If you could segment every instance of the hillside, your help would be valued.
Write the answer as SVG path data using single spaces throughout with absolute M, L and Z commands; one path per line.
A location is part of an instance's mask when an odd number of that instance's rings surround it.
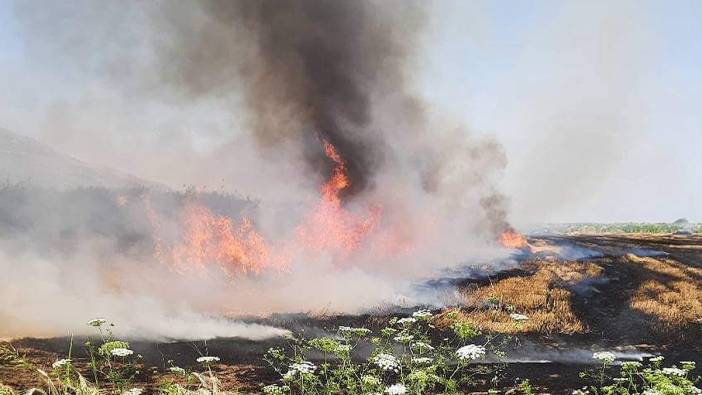
M 22 183 L 42 187 L 65 189 L 90 186 L 111 188 L 143 186 L 163 188 L 156 183 L 144 180 L 129 174 L 122 173 L 113 169 L 89 164 L 57 151 L 48 146 L 28 137 L 22 136 L 4 129 L 0 129 L 0 181 L 12 184 Z

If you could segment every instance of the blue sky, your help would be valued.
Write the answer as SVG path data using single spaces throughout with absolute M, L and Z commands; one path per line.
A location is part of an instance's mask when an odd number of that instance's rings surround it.
M 509 162 L 502 175 L 501 188 L 509 198 L 516 223 L 578 221 L 671 221 L 679 217 L 702 221 L 702 32 L 702 1 L 450 1 L 433 2 L 430 19 L 416 63 L 417 88 L 435 110 L 464 123 L 474 133 L 497 138 L 503 146 Z M 154 143 L 164 141 L 162 131 L 181 128 L 189 146 L 199 147 L 193 155 L 206 153 L 208 144 L 218 144 L 222 136 L 215 132 L 206 136 L 190 132 L 205 119 L 216 129 L 227 121 L 209 116 L 216 103 L 202 104 L 173 120 L 156 122 L 168 110 L 157 104 L 127 103 L 112 97 L 107 86 L 39 57 L 25 47 L 26 39 L 11 2 L 0 0 L 0 84 L 6 88 L 0 94 L 0 126 L 35 137 L 81 159 L 123 169 L 151 179 L 169 166 L 166 162 L 139 167 L 140 159 L 153 154 Z M 110 138 L 90 131 L 97 118 Z M 111 152 L 94 149 L 100 141 L 112 145 Z M 172 143 L 162 148 L 178 154 L 182 146 Z M 72 130 L 71 134 L 56 131 L 56 124 Z M 135 114 L 127 122 L 120 114 Z M 77 113 L 84 108 L 92 118 Z M 125 165 L 124 155 L 132 155 Z

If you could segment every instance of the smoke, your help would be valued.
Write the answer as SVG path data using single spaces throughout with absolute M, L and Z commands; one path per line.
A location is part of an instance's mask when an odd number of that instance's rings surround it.
M 420 45 L 421 32 L 425 22 L 425 11 L 420 2 L 344 2 L 299 0 L 282 3 L 274 1 L 229 1 L 209 0 L 198 3 L 198 7 L 167 7 L 155 20 L 164 39 L 159 39 L 153 68 L 160 71 L 154 83 L 166 92 L 188 102 L 205 98 L 222 97 L 237 89 L 242 92 L 245 123 L 260 147 L 269 151 L 291 146 L 298 150 L 294 155 L 305 160 L 309 168 L 323 179 L 328 177 L 331 165 L 322 148 L 321 139 L 331 142 L 346 162 L 351 185 L 344 194 L 355 194 L 377 188 L 378 178 L 385 174 L 415 183 L 414 188 L 430 194 L 448 193 L 459 198 L 469 189 L 480 188 L 483 211 L 494 233 L 507 227 L 503 197 L 485 184 L 506 162 L 500 146 L 494 140 L 477 141 L 464 129 L 439 120 L 429 120 L 426 103 L 413 91 L 413 56 Z M 198 15 L 199 22 L 193 22 L 192 13 Z
M 83 97 L 78 108 L 69 108 L 76 98 L 67 98 L 53 111 L 46 127 L 57 144 L 86 145 L 98 161 L 116 155 L 115 162 L 137 175 L 166 182 L 177 187 L 186 184 L 234 187 L 238 191 L 268 200 L 280 200 L 281 184 L 286 184 L 286 195 L 301 199 L 327 177 L 332 165 L 324 155 L 319 139 L 329 139 L 347 163 L 351 185 L 344 193 L 356 194 L 378 188 L 378 178 L 388 174 L 412 184 L 421 193 L 462 195 L 480 190 L 478 199 L 493 201 L 486 209 L 470 207 L 496 225 L 506 220 L 499 193 L 494 190 L 495 175 L 507 164 L 501 146 L 487 137 L 480 140 L 452 119 L 443 119 L 416 92 L 415 56 L 423 46 L 421 34 L 428 15 L 421 2 L 377 1 L 340 2 L 299 0 L 287 2 L 206 0 L 193 3 L 127 3 L 115 8 L 78 0 L 46 7 L 20 1 L 16 6 L 28 52 L 38 62 L 46 62 L 86 85 L 81 94 L 102 102 L 92 105 Z M 94 120 L 78 109 L 84 107 L 113 108 L 120 116 L 101 114 Z M 99 152 L 99 135 L 125 147 L 120 151 Z M 139 140 L 158 138 L 155 143 L 138 144 L 132 134 L 142 134 Z M 266 177 L 251 177 L 249 168 L 257 168 Z M 252 144 L 258 148 L 256 157 L 251 157 Z M 156 128 L 157 132 L 133 129 Z M 152 144 L 150 152 L 139 152 Z
M 162 81 L 188 98 L 217 95 L 238 85 L 239 75 L 232 75 L 232 68 L 243 74 L 244 93 L 250 127 L 257 140 L 264 146 L 300 143 L 304 145 L 306 159 L 314 169 L 320 169 L 327 162 L 318 140 L 323 137 L 334 145 L 348 164 L 352 184 L 356 190 L 363 188 L 382 160 L 386 142 L 382 130 L 373 127 L 372 105 L 376 96 L 395 94 L 410 105 L 414 104 L 414 98 L 406 94 L 406 59 L 415 46 L 421 23 L 421 11 L 417 5 L 410 3 L 405 5 L 362 2 L 296 1 L 282 3 L 274 1 L 214 1 L 199 2 L 206 24 L 197 27 L 176 23 L 166 24 L 169 40 L 158 54 L 158 68 L 164 70 Z M 182 20 L 181 11 L 190 14 L 190 10 L 171 9 L 169 20 Z M 413 106 L 394 116 L 403 117 L 412 114 Z M 410 129 L 405 132 L 411 134 L 417 131 Z
M 332 143 L 346 163 L 350 184 L 342 194 L 344 210 L 356 214 L 382 206 L 381 230 L 393 229 L 393 236 L 413 246 L 411 252 L 389 256 L 372 242 L 341 262 L 338 256 L 294 254 L 287 272 L 238 277 L 234 282 L 207 269 L 196 275 L 181 276 L 155 260 L 150 252 L 136 247 L 152 237 L 143 213 L 123 223 L 114 220 L 122 208 L 86 202 L 82 209 L 93 211 L 131 237 L 104 249 L 90 226 L 78 225 L 79 248 L 63 255 L 45 254 L 36 259 L 30 252 L 43 241 L 21 242 L 30 250 L 16 257 L 29 271 L 19 271 L 12 280 L 40 281 L 36 292 L 13 288 L 14 296 L 29 302 L 0 314 L 22 322 L 11 333 L 45 320 L 45 331 L 56 330 L 90 314 L 111 315 L 124 322 L 130 334 L 171 337 L 186 333 L 178 323 L 193 320 L 204 322 L 192 336 L 236 334 L 255 338 L 279 333 L 272 328 L 261 330 L 206 317 L 266 312 L 331 311 L 360 312 L 381 304 L 413 305 L 424 302 L 411 285 L 452 266 L 491 259 L 498 255 L 491 247 L 496 235 L 507 227 L 507 203 L 494 184 L 507 162 L 501 146 L 491 137 L 477 137 L 456 121 L 444 118 L 415 92 L 414 54 L 421 46 L 425 12 L 419 2 L 206 0 L 197 2 L 129 2 L 114 6 L 85 1 L 64 2 L 36 7 L 30 1 L 16 4 L 29 56 L 49 63 L 83 85 L 79 98 L 65 96 L 47 119 L 48 140 L 61 144 L 71 140 L 90 149 L 95 158 L 123 166 L 136 175 L 179 186 L 179 182 L 214 186 L 218 183 L 261 199 L 262 203 L 248 212 L 265 241 L 277 242 L 289 238 L 295 226 L 317 202 L 319 185 L 330 176 L 333 164 L 323 150 L 322 140 Z M 178 217 L 182 199 L 155 207 L 173 218 L 164 218 L 162 232 L 173 240 L 182 235 L 183 219 Z M 28 214 L 34 227 L 66 231 L 49 225 L 34 206 Z M 63 275 L 46 275 L 29 269 L 43 265 Z M 50 217 L 59 224 L 70 222 L 61 209 Z M 240 206 L 223 214 L 237 221 L 243 210 Z M 76 283 L 65 278 L 72 273 L 91 273 Z M 135 144 L 133 136 L 142 133 L 151 144 Z M 149 313 L 136 316 L 128 313 L 135 304 Z M 80 316 L 58 314 L 80 306 Z M 18 263 L 3 258 L 3 271 Z M 18 320 L 21 315 L 41 317 L 32 321 Z M 116 276 L 118 288 L 104 287 Z M 117 143 L 104 151 L 105 140 Z
M 90 248 L 72 252 L 69 257 L 45 256 L 34 252 L 12 249 L 10 254 L 6 243 L 0 254 L 0 269 L 4 274 L 1 294 L 4 302 L 0 308 L 0 338 L 23 336 L 53 336 L 71 333 L 78 335 L 92 334 L 86 323 L 90 319 L 104 317 L 115 323 L 114 333 L 138 339 L 173 340 L 196 340 L 220 337 L 243 337 L 251 339 L 264 339 L 283 335 L 285 330 L 263 325 L 242 323 L 231 319 L 213 317 L 210 311 L 196 309 L 195 299 L 187 290 L 195 285 L 192 280 L 174 276 L 157 268 L 140 266 L 144 262 L 128 261 L 113 253 L 105 255 L 105 240 L 87 239 L 81 244 Z M 189 294 L 190 300 L 182 300 L 182 294 Z M 199 284 L 200 289 L 206 289 L 203 284 Z

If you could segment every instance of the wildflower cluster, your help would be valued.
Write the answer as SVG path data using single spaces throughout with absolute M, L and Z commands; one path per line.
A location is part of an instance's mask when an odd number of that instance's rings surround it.
M 456 354 L 460 360 L 473 360 L 478 359 L 484 356 L 486 352 L 485 347 L 473 344 L 469 344 L 460 348 L 456 351 Z
M 418 321 L 417 320 L 417 319 L 413 317 L 408 317 L 397 320 L 397 324 L 398 324 L 402 326 L 406 325 L 410 325 Z
M 504 339 L 483 335 L 466 321 L 454 321 L 442 332 L 432 325 L 433 315 L 429 310 L 418 310 L 409 317 L 391 319 L 386 327 L 375 333 L 368 328 L 339 327 L 336 334 L 309 340 L 292 335 L 288 336 L 289 347 L 270 348 L 264 358 L 281 377 L 277 383 L 260 386 L 260 392 L 267 395 L 340 394 L 393 395 L 439 393 L 458 393 L 462 387 L 476 380 L 496 386 L 501 376 L 499 371 Z M 133 379 L 143 366 L 127 342 L 115 339 L 103 318 L 87 322 L 98 331 L 99 339 L 89 339 L 85 344 L 90 360 L 91 378 L 84 377 L 74 366 L 71 358 L 72 342 L 67 357 L 53 362 L 49 373 L 37 369 L 51 395 L 81 394 L 92 395 L 109 392 L 124 395 L 139 395 L 145 393 L 144 389 L 133 386 Z M 700 378 L 691 375 L 696 366 L 695 361 L 685 361 L 665 367 L 663 356 L 650 357 L 646 363 L 635 361 L 617 361 L 617 354 L 609 351 L 597 351 L 592 356 L 598 367 L 580 374 L 590 384 L 574 391 L 573 395 L 701 395 Z M 230 394 L 221 390 L 221 383 L 212 370 L 212 365 L 220 361 L 220 357 L 204 355 L 194 360 L 206 368 L 205 372 L 190 371 L 174 365 L 170 360 L 166 371 L 175 375 L 166 376 L 174 380 L 161 382 L 157 391 L 164 395 L 209 394 Z M 522 380 L 515 390 L 526 395 L 535 393 L 528 380 Z M 499 363 L 486 366 L 479 362 L 488 355 Z M 7 391 L 0 383 L 0 394 L 16 394 L 11 388 Z M 512 320 L 519 321 L 526 319 L 513 312 Z M 498 394 L 493 386 L 486 393 Z M 354 350 L 362 344 L 360 352 Z M 618 367 L 618 374 L 611 376 Z M 358 358 L 368 354 L 367 359 Z
M 422 309 L 424 310 L 419 310 L 413 313 L 412 317 L 418 320 L 423 320 L 425 321 L 430 319 L 434 316 L 433 315 L 430 310 Z
M 397 358 L 393 355 L 381 353 L 381 354 L 376 355 L 373 359 L 374 364 L 376 365 L 381 369 L 385 371 L 392 371 L 399 372 L 399 364 Z
M 113 356 L 124 357 L 129 356 L 133 354 L 133 351 L 129 349 L 125 348 L 115 348 L 110 351 L 110 352 Z
M 289 378 L 294 376 L 299 373 L 300 374 L 311 374 L 315 372 L 317 368 L 314 364 L 308 361 L 303 361 L 291 364 L 288 371 L 283 377 Z
M 186 370 L 180 367 L 174 366 L 168 368 L 168 370 L 172 373 L 179 375 L 186 375 Z
M 384 391 L 389 395 L 402 395 L 406 393 L 407 389 L 404 385 L 400 383 L 396 383 L 396 384 L 391 385 Z
M 664 356 L 649 357 L 648 366 L 636 361 L 625 361 L 621 363 L 618 376 L 614 377 L 608 376 L 607 370 L 616 360 L 615 354 L 608 352 L 598 352 L 593 354 L 593 358 L 602 364 L 599 369 L 588 371 L 581 373 L 581 377 L 595 379 L 598 384 L 581 389 L 572 393 L 582 395 L 591 393 L 596 394 L 634 394 L 651 395 L 674 394 L 702 394 L 702 390 L 695 385 L 699 379 L 690 378 L 690 373 L 695 367 L 694 361 L 684 361 L 680 363 L 680 367 L 676 366 L 663 367 Z
M 596 352 L 593 354 L 593 358 L 607 364 L 611 364 L 615 361 L 616 357 L 612 352 L 608 352 L 604 351 L 606 352 Z
M 371 333 L 370 329 L 364 328 L 358 328 L 343 326 L 339 326 L 338 330 L 341 335 L 345 337 L 356 338 L 360 338 L 367 335 Z
M 283 387 L 290 394 L 345 393 L 400 395 L 406 393 L 455 392 L 460 385 L 466 384 L 478 374 L 489 375 L 492 369 L 468 363 L 484 357 L 489 350 L 485 345 L 467 344 L 468 340 L 476 338 L 478 332 L 468 324 L 462 323 L 449 327 L 449 333 L 440 333 L 432 323 L 434 317 L 430 310 L 417 310 L 409 316 L 389 320 L 388 325 L 375 333 L 369 329 L 344 326 L 339 327 L 336 336 L 326 336 L 309 339 L 289 337 L 290 345 L 285 348 L 270 348 L 266 354 L 266 360 L 280 375 L 280 383 L 262 387 L 262 391 L 267 394 L 281 393 Z M 355 350 L 360 344 L 365 352 L 356 354 Z M 370 355 L 365 359 L 358 358 L 365 354 L 370 346 Z M 310 357 L 319 358 L 312 364 Z
M 69 354 L 67 358 L 59 359 L 52 363 L 52 370 L 50 374 L 37 370 L 46 382 L 49 395 L 63 395 L 74 394 L 93 395 L 105 393 L 125 395 L 140 395 L 146 393 L 144 389 L 133 386 L 135 377 L 144 369 L 141 355 L 136 354 L 130 347 L 128 342 L 116 339 L 111 330 L 114 324 L 106 326 L 107 320 L 103 318 L 95 318 L 86 323 L 96 331 L 96 336 L 91 337 L 84 343 L 89 359 L 88 367 L 92 377 L 84 377 L 81 372 L 75 368 L 73 359 L 71 359 L 73 344 L 72 340 L 69 349 Z M 207 374 L 191 373 L 182 368 L 175 366 L 169 360 L 168 372 L 178 375 L 181 382 L 185 381 L 185 386 L 172 382 L 162 382 L 158 393 L 172 395 L 178 395 L 196 393 L 201 390 L 207 393 L 216 393 L 220 384 L 211 371 Z M 206 356 L 197 358 L 197 362 L 206 366 L 213 362 L 219 361 L 219 357 Z M 194 382 L 190 377 L 197 377 L 199 384 Z
M 115 339 L 110 329 L 106 326 L 107 320 L 103 318 L 96 318 L 85 322 L 96 331 L 97 338 L 90 338 L 84 343 L 89 359 L 88 367 L 92 377 L 85 377 L 75 366 L 72 357 L 74 344 L 72 338 L 69 347 L 68 357 L 55 360 L 51 365 L 52 370 L 48 373 L 41 370 L 37 370 L 45 382 L 50 394 L 96 394 L 102 392 L 98 389 L 102 386 L 108 386 L 114 389 L 118 394 L 137 395 L 144 393 L 142 389 L 129 386 L 140 368 L 141 356 L 133 357 L 134 353 L 126 342 Z
M 215 356 L 201 356 L 196 359 L 197 362 L 203 364 L 208 365 L 206 364 L 211 364 L 215 362 L 219 362 L 220 360 L 220 358 Z

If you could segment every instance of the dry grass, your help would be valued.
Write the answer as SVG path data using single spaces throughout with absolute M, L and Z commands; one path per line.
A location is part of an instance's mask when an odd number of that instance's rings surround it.
M 535 274 L 525 277 L 512 277 L 481 287 L 464 290 L 467 311 L 458 313 L 459 318 L 465 320 L 480 329 L 500 333 L 518 333 L 531 332 L 572 334 L 586 332 L 587 328 L 574 313 L 571 303 L 571 292 L 564 288 L 586 279 L 599 277 L 604 270 L 594 263 L 568 262 L 563 263 L 540 261 L 532 264 Z M 530 318 L 526 321 L 517 322 L 508 316 L 512 312 L 524 314 Z M 436 321 L 441 325 L 441 317 Z
M 641 268 L 641 275 L 644 279 L 634 293 L 630 301 L 631 308 L 656 317 L 666 326 L 682 326 L 702 319 L 702 288 L 699 283 L 702 278 L 702 270 L 683 266 L 675 261 L 667 259 L 644 258 L 629 254 L 626 258 L 628 262 Z
M 470 323 L 481 330 L 502 333 L 558 333 L 567 334 L 586 333 L 588 329 L 575 313 L 571 303 L 573 295 L 568 288 L 584 280 L 600 277 L 604 270 L 597 264 L 585 262 L 536 261 L 525 265 L 533 274 L 523 277 L 510 277 L 487 285 L 470 287 L 464 290 L 465 308 L 450 316 Z M 634 269 L 635 281 L 622 283 L 619 291 L 632 293 L 627 303 L 631 309 L 656 317 L 663 327 L 679 327 L 702 320 L 702 269 L 687 266 L 669 258 L 639 257 L 630 253 L 623 260 Z M 512 312 L 524 314 L 530 318 L 526 321 L 518 322 L 509 317 Z M 439 315 L 437 325 L 446 325 L 445 318 Z

